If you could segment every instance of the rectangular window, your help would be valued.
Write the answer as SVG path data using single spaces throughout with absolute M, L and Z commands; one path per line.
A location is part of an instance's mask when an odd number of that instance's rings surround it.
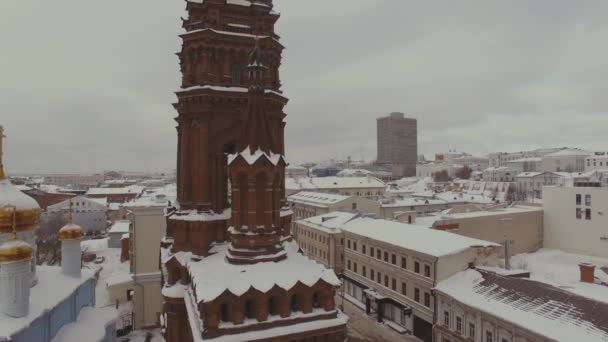
M 587 208 L 586 210 L 585 208 L 585 219 L 587 220 L 591 220 L 591 209 Z
M 469 335 L 470 339 L 475 340 L 475 325 L 473 323 L 469 323 Z
M 353 250 L 357 251 L 357 242 L 353 242 Z
M 373 257 L 374 257 L 375 253 L 374 255 L 374 247 L 370 247 L 370 256 Z
M 384 277 L 384 286 L 388 288 L 389 286 L 389 278 L 386 274 Z
M 414 269 L 415 267 L 415 273 L 418 273 L 419 275 L 420 271 L 420 266 L 419 262 L 416 261 L 414 267 L 415 265 Z
M 367 277 L 366 266 L 362 266 L 362 273 L 363 277 Z
M 586 194 L 585 197 L 585 205 L 587 206 L 591 206 L 591 196 L 590 194 Z
M 405 296 L 407 296 L 407 284 L 403 282 L 401 284 L 401 294 Z
M 347 269 L 350 270 L 351 268 L 351 261 L 349 260 L 347 260 Z
M 384 261 L 388 263 L 388 252 L 385 251 L 384 254 Z
M 382 280 L 382 276 L 380 272 L 377 272 L 377 280 L 378 284 L 381 284 Z
M 582 203 L 582 195 L 580 194 L 576 194 L 576 205 L 581 205 Z
M 450 326 L 450 315 L 448 311 L 444 311 L 444 325 L 448 327 Z
M 347 240 L 347 248 L 350 249 L 351 247 L 351 241 L 349 240 Z
M 393 278 L 392 281 L 392 289 L 393 291 L 397 291 L 397 283 L 395 278 Z
M 362 247 L 362 253 L 365 254 L 366 254 L 366 245 L 363 244 Z
M 420 289 L 416 288 L 415 287 L 414 298 L 416 302 L 420 302 Z
M 456 331 L 461 334 L 462 334 L 462 318 L 457 316 L 456 319 Z
M 430 293 L 426 293 L 425 291 L 424 298 L 424 305 L 429 308 L 431 307 L 431 298 Z
M 358 266 L 356 262 L 354 262 L 353 267 L 354 273 L 357 273 L 358 269 Z
M 429 277 L 430 279 L 431 275 L 431 270 L 429 265 L 425 265 L 424 268 L 424 273 L 425 277 Z
M 405 257 L 401 257 L 401 268 L 406 269 L 407 269 L 407 259 Z
M 381 260 L 381 253 L 380 249 L 377 249 L 377 259 Z
M 370 278 L 373 282 L 375 279 L 375 273 L 373 269 L 370 269 Z
M 492 342 L 494 341 L 492 332 L 487 331 L 486 334 L 486 342 Z
M 578 219 L 582 219 L 582 209 L 580 208 L 576 208 L 576 218 Z
M 391 256 L 391 262 L 394 266 L 395 265 L 397 264 L 396 260 L 396 256 L 397 255 L 393 254 Z

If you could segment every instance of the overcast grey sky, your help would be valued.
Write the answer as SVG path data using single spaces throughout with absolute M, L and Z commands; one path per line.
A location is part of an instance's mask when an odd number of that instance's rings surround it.
M 479 154 L 495 151 L 566 145 L 605 150 L 608 146 L 608 0 L 575 1 L 557 0 L 504 1 L 319 0 L 275 0 L 277 10 L 283 13 L 277 29 L 286 48 L 281 74 L 285 93 L 291 100 L 287 108 L 287 157 L 293 163 L 347 157 L 375 158 L 375 117 L 399 110 L 419 120 L 419 151 L 428 155 L 453 148 Z M 179 51 L 180 16 L 185 16 L 185 2 L 178 0 L 56 0 L 52 1 L 0 1 L 0 123 L 7 128 L 6 161 L 8 172 L 82 172 L 112 169 L 135 170 L 166 170 L 174 168 L 176 145 L 173 103 L 179 83 L 179 67 L 174 52 Z

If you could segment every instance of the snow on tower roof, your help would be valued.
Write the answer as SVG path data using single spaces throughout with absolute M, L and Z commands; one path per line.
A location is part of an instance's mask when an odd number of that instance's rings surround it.
M 235 265 L 228 262 L 226 256 L 228 249 L 228 244 L 220 244 L 212 248 L 211 253 L 216 253 L 197 262 L 190 261 L 187 266 L 191 275 L 196 297 L 199 303 L 212 301 L 225 292 L 229 291 L 236 296 L 240 296 L 253 288 L 265 294 L 275 286 L 288 290 L 292 288 L 299 282 L 307 286 L 311 286 L 322 280 L 333 286 L 339 286 L 341 283 L 334 272 L 298 253 L 298 245 L 294 242 L 285 242 L 284 246 L 287 253 L 287 258 L 279 262 L 263 262 L 252 265 Z
M 271 152 L 269 154 L 264 152 L 258 148 L 253 154 L 248 146 L 241 152 L 228 155 L 228 165 L 232 164 L 239 156 L 243 157 L 246 162 L 250 165 L 255 164 L 260 158 L 264 157 L 272 164 L 276 166 L 280 161 L 284 159 L 282 155 Z
M 459 273 L 441 282 L 436 286 L 435 291 L 445 294 L 468 306 L 513 323 L 535 333 L 556 341 L 608 341 L 608 304 L 599 302 L 572 294 L 559 288 L 536 281 L 520 278 L 502 276 L 494 273 L 481 270 L 468 270 Z
M 10 205 L 15 206 L 17 211 L 25 210 L 40 209 L 40 207 L 34 199 L 20 191 L 16 187 L 12 185 L 8 179 L 3 179 L 5 180 L 0 180 L 0 208 L 6 205 Z
M 431 256 L 440 257 L 456 254 L 474 247 L 501 247 L 498 244 L 491 242 L 467 237 L 440 230 L 429 229 L 424 226 L 413 224 L 409 224 L 366 217 L 361 217 L 350 221 L 343 225 L 341 229 L 348 232 L 396 246 L 426 254 Z

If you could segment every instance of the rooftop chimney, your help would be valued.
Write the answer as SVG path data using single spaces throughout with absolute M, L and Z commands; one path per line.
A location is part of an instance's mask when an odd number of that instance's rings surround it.
M 580 274 L 580 281 L 586 283 L 594 283 L 595 279 L 595 265 L 588 263 L 581 263 L 579 264 Z

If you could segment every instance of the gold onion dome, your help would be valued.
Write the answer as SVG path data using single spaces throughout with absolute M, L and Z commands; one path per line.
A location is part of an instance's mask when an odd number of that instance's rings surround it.
M 13 220 L 15 223 L 17 232 L 26 231 L 31 231 L 39 224 L 40 212 L 40 207 L 34 199 L 23 193 L 13 186 L 9 180 L 5 176 L 3 166 L 2 157 L 3 151 L 2 146 L 4 134 L 3 126 L 0 126 L 0 233 L 9 233 L 13 231 Z M 12 215 L 15 214 L 15 219 Z
M 14 263 L 22 261 L 28 261 L 32 259 L 33 252 L 32 247 L 28 244 L 22 241 L 18 240 L 11 240 L 0 245 L 0 264 L 7 264 Z
M 69 223 L 59 230 L 59 240 L 80 240 L 82 237 L 82 229 L 79 225 L 69 222 L 71 223 Z

